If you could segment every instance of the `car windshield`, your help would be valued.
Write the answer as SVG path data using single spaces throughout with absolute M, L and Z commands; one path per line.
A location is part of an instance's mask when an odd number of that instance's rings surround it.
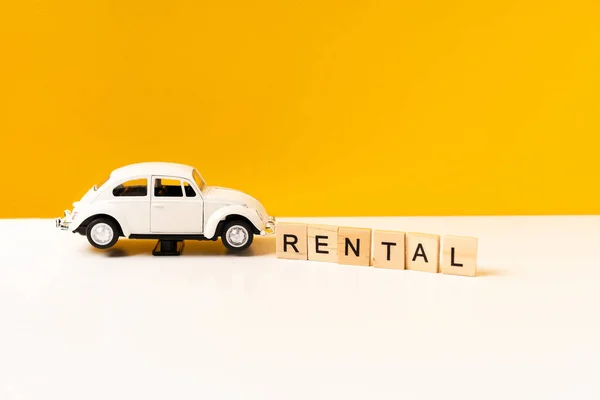
M 201 192 L 205 192 L 204 191 L 207 185 L 206 184 L 206 183 L 196 169 L 194 169 L 192 174 L 194 181 Z

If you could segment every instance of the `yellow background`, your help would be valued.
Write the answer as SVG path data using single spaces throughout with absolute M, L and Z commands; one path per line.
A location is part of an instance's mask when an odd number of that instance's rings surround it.
M 1 153 L 0 217 L 55 217 L 116 167 L 139 161 L 176 161 L 197 166 L 209 184 L 238 188 L 260 199 L 271 214 L 283 216 L 336 215 L 545 214 L 599 213 L 600 87 L 600 4 L 597 0 L 449 1 L 309 1 L 19 0 L 0 4 L 0 119 Z

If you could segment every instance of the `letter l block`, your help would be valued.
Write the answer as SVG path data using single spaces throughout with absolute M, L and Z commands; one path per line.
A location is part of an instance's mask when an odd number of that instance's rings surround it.
M 471 237 L 449 236 L 444 236 L 441 268 L 443 274 L 449 274 L 467 276 L 476 276 L 477 266 L 477 252 L 478 242 L 477 238 Z

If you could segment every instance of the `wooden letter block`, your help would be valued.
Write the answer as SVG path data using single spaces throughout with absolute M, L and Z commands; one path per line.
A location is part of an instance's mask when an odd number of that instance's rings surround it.
M 436 235 L 419 233 L 406 233 L 406 269 L 426 272 L 439 273 L 439 258 L 440 236 Z
M 340 227 L 338 231 L 338 263 L 343 264 L 369 266 L 371 258 L 371 229 L 365 228 L 358 228 Z
M 338 242 L 338 226 L 318 225 L 308 225 L 308 259 L 314 261 L 337 262 L 338 258 L 337 248 Z
M 278 222 L 276 225 L 276 257 L 280 258 L 300 260 L 307 260 L 308 253 L 307 250 L 307 225 L 302 223 L 298 223 Z
M 444 274 L 449 274 L 467 276 L 475 276 L 477 268 L 477 250 L 478 242 L 477 238 L 471 237 L 449 236 L 444 236 L 441 267 Z
M 373 266 L 377 268 L 405 269 L 405 232 L 391 231 L 375 230 L 373 233 Z

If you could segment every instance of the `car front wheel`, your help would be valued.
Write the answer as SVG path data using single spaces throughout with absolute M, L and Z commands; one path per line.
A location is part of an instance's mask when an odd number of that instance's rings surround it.
M 231 221 L 226 223 L 221 234 L 221 238 L 224 245 L 229 251 L 241 251 L 249 247 L 252 243 L 254 234 L 249 224 L 244 221 Z
M 107 249 L 113 246 L 119 238 L 118 229 L 114 221 L 106 218 L 99 218 L 94 220 L 87 226 L 86 235 L 88 240 L 91 245 L 99 249 Z

